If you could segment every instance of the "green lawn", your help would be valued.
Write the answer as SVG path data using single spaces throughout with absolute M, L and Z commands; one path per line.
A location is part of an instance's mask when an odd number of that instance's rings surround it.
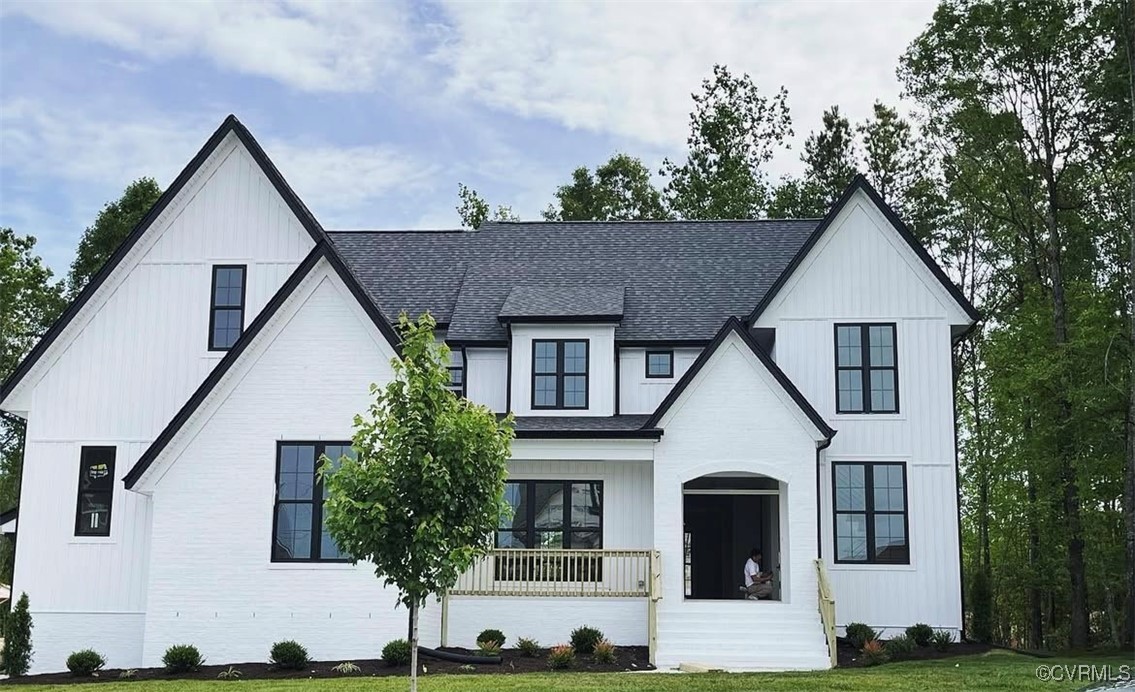
M 1090 664 L 1118 666 L 1131 663 L 1131 656 L 1114 655 L 1063 657 L 1040 659 L 999 651 L 984 655 L 923 662 L 896 663 L 876 668 L 839 670 L 814 673 L 704 674 L 695 675 L 652 673 L 491 675 L 485 674 L 424 676 L 419 679 L 421 692 L 509 691 L 546 690 L 550 691 L 603 690 L 721 691 L 880 690 L 935 692 L 942 689 L 979 690 L 1076 690 L 1087 686 L 1089 682 L 1040 682 L 1035 674 L 1038 666 Z M 341 680 L 146 682 L 134 682 L 57 686 L 18 686 L 19 690 L 66 690 L 70 692 L 137 692 L 141 689 L 163 691 L 215 692 L 231 685 L 242 692 L 265 692 L 279 690 L 325 690 L 336 692 L 390 691 L 407 689 L 407 678 L 345 678 Z

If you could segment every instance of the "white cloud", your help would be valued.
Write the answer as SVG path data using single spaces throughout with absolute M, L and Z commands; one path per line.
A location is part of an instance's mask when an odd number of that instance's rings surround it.
M 404 8 L 395 3 L 342 0 L 334 3 L 316 3 L 291 0 L 253 1 L 196 0 L 189 2 L 112 1 L 108 2 L 44 2 L 37 0 L 7 0 L 2 13 L 21 15 L 59 33 L 92 40 L 156 61 L 198 56 L 211 60 L 221 69 L 269 78 L 303 91 L 351 92 L 371 90 L 377 79 L 398 64 L 409 47 Z

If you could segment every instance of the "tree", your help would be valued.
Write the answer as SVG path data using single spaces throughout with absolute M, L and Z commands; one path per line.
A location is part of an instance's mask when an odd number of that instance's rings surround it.
M 461 183 L 458 183 L 459 204 L 456 208 L 462 220 L 462 227 L 476 230 L 486 221 L 520 221 L 519 217 L 512 210 L 510 206 L 500 204 L 493 212 L 487 201 L 479 195 L 476 191 Z
M 686 161 L 680 164 L 665 159 L 660 173 L 669 179 L 664 191 L 668 207 L 677 217 L 689 219 L 755 219 L 767 209 L 770 195 L 764 167 L 792 133 L 786 90 L 782 87 L 772 98 L 763 96 L 749 75 L 735 76 L 722 64 L 713 67 L 713 78 L 704 80 L 701 94 L 692 95 L 695 106 L 690 118 L 689 150 Z
M 639 159 L 618 152 L 596 169 L 594 175 L 583 165 L 572 172 L 572 183 L 556 188 L 556 202 L 542 213 L 545 220 L 575 221 L 580 220 L 648 220 L 669 218 L 660 193 L 651 182 L 649 171 Z
M 825 210 L 833 205 L 854 177 L 857 167 L 855 152 L 854 136 L 849 121 L 840 114 L 838 105 L 833 105 L 823 113 L 821 131 L 811 133 L 805 143 L 802 159 L 807 166 L 805 177 L 820 193 L 819 203 Z
M 161 194 L 161 189 L 153 178 L 143 176 L 128 185 L 119 199 L 105 205 L 92 225 L 86 228 L 81 238 L 68 278 L 70 297 L 76 296 L 90 280 L 102 267 L 123 241 L 151 209 Z
M 32 619 L 29 612 L 29 600 L 27 594 L 23 593 L 13 609 L 5 619 L 3 661 L 5 670 L 11 677 L 18 677 L 26 674 L 30 666 L 33 650 L 32 646 L 31 631 L 33 627 Z
M 343 458 L 337 471 L 326 458 L 320 468 L 330 493 L 324 508 L 328 531 L 353 559 L 373 562 L 377 578 L 399 590 L 398 600 L 411 611 L 411 691 L 416 689 L 418 630 L 418 610 L 430 595 L 439 595 L 454 584 L 460 574 L 489 549 L 500 518 L 509 509 L 502 499 L 513 430 L 511 416 L 499 421 L 490 409 L 456 397 L 447 389 L 449 349 L 434 340 L 435 320 L 426 312 L 414 323 L 403 313 L 399 318 L 402 357 L 391 362 L 396 377 L 383 388 L 370 387 L 375 399 L 365 414 L 355 416 L 353 445 L 358 459 Z

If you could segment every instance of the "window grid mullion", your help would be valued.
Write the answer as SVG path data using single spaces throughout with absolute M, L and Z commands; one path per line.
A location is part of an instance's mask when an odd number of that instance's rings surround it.
M 872 413 L 871 399 L 870 376 L 870 357 L 869 326 L 863 323 L 860 327 L 860 360 L 862 387 L 863 411 L 866 413 Z
M 557 390 L 556 394 L 557 400 L 557 408 L 564 408 L 565 370 L 565 343 L 562 339 L 556 342 L 556 372 Z
M 311 559 L 318 560 L 322 558 L 322 551 L 321 547 L 322 535 L 323 489 L 323 484 L 318 472 L 320 460 L 326 449 L 325 445 L 316 444 L 314 450 L 313 476 L 312 483 L 312 530 Z

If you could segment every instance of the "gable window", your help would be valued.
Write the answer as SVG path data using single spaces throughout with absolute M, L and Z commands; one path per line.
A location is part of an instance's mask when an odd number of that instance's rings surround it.
M 835 329 L 836 355 L 836 413 L 897 413 L 899 409 L 896 337 L 896 324 L 836 324 Z
M 645 376 L 648 378 L 673 378 L 673 351 L 646 351 L 646 372 Z
M 327 530 L 323 515 L 323 504 L 329 494 L 317 473 L 320 458 L 325 455 L 329 458 L 332 470 L 337 469 L 343 456 L 356 457 L 350 442 L 316 442 L 308 443 L 280 442 L 277 449 L 276 484 L 273 530 L 272 562 L 316 561 L 339 562 L 349 561 L 349 557 L 341 551 Z
M 835 532 L 835 562 L 843 563 L 909 564 L 909 553 L 905 463 L 861 463 L 833 462 L 833 477 Z
M 533 340 L 533 353 L 532 409 L 586 409 L 588 405 L 588 366 L 589 344 L 588 340 Z
M 84 446 L 81 450 L 77 497 L 77 506 L 75 528 L 75 536 L 109 536 L 113 495 L 116 447 Z
M 502 516 L 496 536 L 496 547 L 522 549 L 602 549 L 603 485 L 601 481 L 565 481 L 525 480 L 506 482 L 505 499 L 512 509 L 511 516 Z M 514 558 L 497 557 L 495 575 L 499 579 L 566 580 L 592 580 L 601 578 L 601 560 L 574 556 L 568 558 L 544 555 L 533 557 L 525 555 Z
M 209 351 L 229 350 L 241 335 L 243 329 L 245 296 L 245 281 L 246 267 L 242 265 L 217 265 L 213 267 L 209 335 Z

